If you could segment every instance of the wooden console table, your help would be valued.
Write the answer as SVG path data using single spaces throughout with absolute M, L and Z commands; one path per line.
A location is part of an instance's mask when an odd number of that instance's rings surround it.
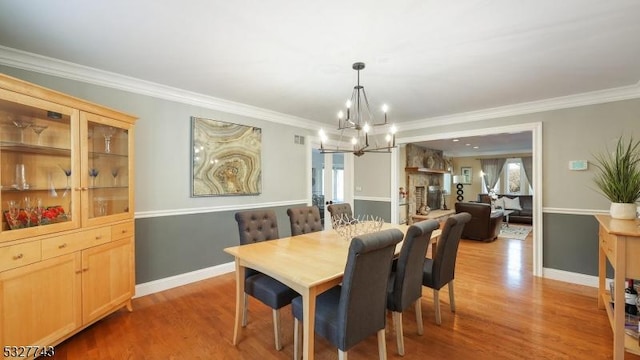
M 411 215 L 411 224 L 420 221 L 425 220 L 429 220 L 434 219 L 441 223 L 445 221 L 450 216 L 455 214 L 455 210 L 451 209 L 447 210 L 434 210 L 430 211 L 428 215 Z
M 624 309 L 625 295 L 624 291 L 625 285 L 625 278 L 640 279 L 640 220 L 616 220 L 607 215 L 594 215 L 599 223 L 599 277 L 598 308 L 606 310 L 613 332 L 614 341 L 613 346 L 613 360 L 623 360 L 625 351 L 640 355 L 640 346 L 638 340 L 625 334 L 625 314 Z M 611 295 L 606 288 L 606 263 L 608 259 L 615 271 L 614 278 L 614 295 L 615 303 L 613 304 Z

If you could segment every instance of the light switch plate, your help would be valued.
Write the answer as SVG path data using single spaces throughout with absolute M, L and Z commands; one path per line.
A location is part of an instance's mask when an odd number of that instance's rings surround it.
M 579 170 L 577 171 L 583 170 L 587 170 L 588 168 L 588 161 L 586 160 L 572 160 L 574 161 L 569 161 L 569 170 Z

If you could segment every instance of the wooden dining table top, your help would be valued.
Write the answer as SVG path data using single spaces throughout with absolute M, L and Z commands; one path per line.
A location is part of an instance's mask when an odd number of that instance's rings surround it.
M 225 248 L 224 251 L 237 258 L 242 260 L 244 266 L 266 273 L 295 289 L 299 287 L 310 288 L 342 277 L 346 263 L 350 242 L 341 238 L 335 229 L 327 230 L 262 242 Z M 384 223 L 381 230 L 396 228 L 406 233 L 409 225 L 403 224 L 399 225 Z M 432 240 L 437 238 L 441 234 L 439 229 L 432 233 Z M 402 241 L 396 247 L 396 253 L 400 252 Z

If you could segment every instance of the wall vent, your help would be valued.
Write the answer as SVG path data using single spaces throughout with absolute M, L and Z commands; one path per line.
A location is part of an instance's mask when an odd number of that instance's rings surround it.
M 294 135 L 294 143 L 297 144 L 304 145 L 305 143 L 305 137 L 301 135 Z

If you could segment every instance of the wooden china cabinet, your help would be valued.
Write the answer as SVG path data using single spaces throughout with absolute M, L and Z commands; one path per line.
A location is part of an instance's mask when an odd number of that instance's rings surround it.
M 0 74 L 0 198 L 2 221 L 0 232 L 0 345 L 12 347 L 10 357 L 32 357 L 38 347 L 54 346 L 101 318 L 123 307 L 131 311 L 131 300 L 134 294 L 134 194 L 133 190 L 134 168 L 134 117 L 114 110 Z

